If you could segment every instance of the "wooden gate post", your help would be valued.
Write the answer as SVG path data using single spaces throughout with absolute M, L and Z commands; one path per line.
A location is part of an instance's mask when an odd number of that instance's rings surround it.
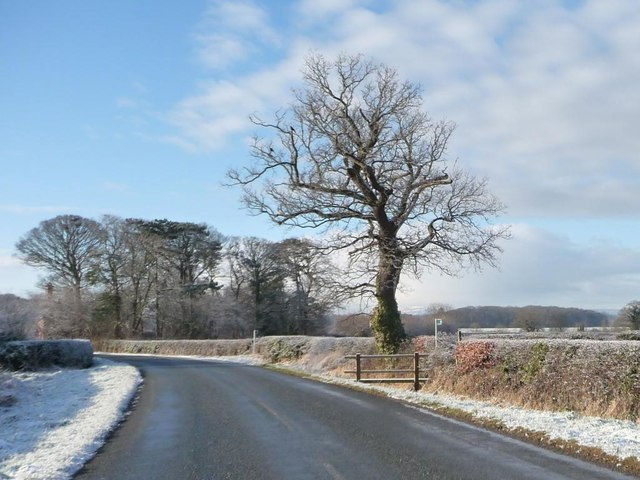
M 420 355 L 417 351 L 414 354 L 414 391 L 418 391 L 420 389 L 419 378 L 419 361 Z
M 358 383 L 361 379 L 361 356 L 358 352 L 358 354 L 356 354 L 356 380 Z

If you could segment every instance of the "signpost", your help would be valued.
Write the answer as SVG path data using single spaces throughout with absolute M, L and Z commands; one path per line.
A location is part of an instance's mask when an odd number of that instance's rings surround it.
M 438 340 L 438 326 L 443 324 L 441 323 L 443 323 L 442 319 L 437 318 L 435 319 L 434 320 L 435 340 L 435 348 L 437 348 Z

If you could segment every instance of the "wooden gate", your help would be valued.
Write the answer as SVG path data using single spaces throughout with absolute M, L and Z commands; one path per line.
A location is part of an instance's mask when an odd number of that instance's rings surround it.
M 427 378 L 421 378 L 420 373 L 419 362 L 421 355 L 417 352 L 413 354 L 377 355 L 363 355 L 359 354 L 346 356 L 347 359 L 355 359 L 355 370 L 345 370 L 345 373 L 356 374 L 356 381 L 366 383 L 413 383 L 413 387 L 416 392 L 420 389 L 420 382 L 425 382 Z M 362 363 L 368 359 L 403 359 L 401 358 L 414 359 L 411 368 L 397 368 L 385 369 L 363 368 Z M 382 377 L 371 377 L 368 375 L 377 374 L 404 374 L 412 374 L 412 377 L 406 376 L 399 377 L 396 375 L 388 378 Z

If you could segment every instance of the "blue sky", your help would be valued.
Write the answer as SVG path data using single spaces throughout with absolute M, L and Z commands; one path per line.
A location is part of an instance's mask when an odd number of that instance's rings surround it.
M 238 192 L 221 186 L 226 169 L 249 161 L 248 139 L 254 131 L 247 117 L 254 112 L 266 116 L 288 104 L 305 57 L 312 48 L 330 57 L 342 52 L 362 53 L 397 68 L 402 76 L 424 86 L 425 108 L 434 119 L 446 118 L 458 124 L 449 153 L 461 166 L 490 179 L 490 187 L 509 208 L 502 221 L 513 225 L 513 238 L 505 244 L 501 268 L 451 279 L 427 272 L 420 281 L 406 279 L 399 303 L 404 310 L 438 301 L 454 305 L 516 305 L 539 304 L 614 309 L 640 297 L 640 108 L 640 8 L 635 0 L 556 1 L 482 0 L 369 1 L 365 0 L 231 1 L 17 1 L 0 1 L 0 292 L 24 294 L 34 289 L 38 272 L 13 258 L 15 242 L 41 221 L 68 212 L 97 219 L 107 213 L 125 217 L 160 218 L 208 223 L 225 235 L 251 235 L 276 240 L 302 233 L 278 229 L 240 209 Z

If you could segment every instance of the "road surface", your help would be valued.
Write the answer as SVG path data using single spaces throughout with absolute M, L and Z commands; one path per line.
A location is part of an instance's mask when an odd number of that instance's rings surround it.
M 604 479 L 627 478 L 612 471 L 552 452 L 385 398 L 245 365 L 173 358 L 112 356 L 114 360 L 126 362 L 141 368 L 145 379 L 139 398 L 130 415 L 94 459 L 77 474 L 76 479 L 136 479 L 242 479 L 301 479 L 493 479 Z

